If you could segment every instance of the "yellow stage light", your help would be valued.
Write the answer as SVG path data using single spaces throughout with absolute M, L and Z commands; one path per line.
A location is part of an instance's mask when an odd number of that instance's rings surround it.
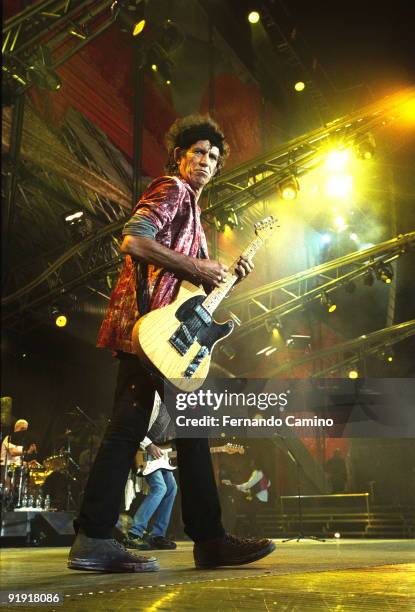
M 402 106 L 400 110 L 400 113 L 403 120 L 409 123 L 415 123 L 415 97 L 404 104 Z
M 291 176 L 279 185 L 280 194 L 283 199 L 288 201 L 296 199 L 300 188 L 298 180 L 295 176 Z
M 256 11 L 251 11 L 248 15 L 248 19 L 249 23 L 254 24 L 258 23 L 260 20 L 260 14 Z
M 65 327 L 67 323 L 67 317 L 64 315 L 58 315 L 55 320 L 55 323 L 57 327 Z
M 353 177 L 349 175 L 336 175 L 329 178 L 326 183 L 326 194 L 333 197 L 340 198 L 346 198 L 351 194 L 353 186 Z
M 335 311 L 337 307 L 336 303 L 331 300 L 327 295 L 326 293 L 322 293 L 320 300 L 321 304 L 327 309 L 328 313 L 331 313 Z
M 133 36 L 136 36 L 140 34 L 143 30 L 145 26 L 146 22 L 144 19 L 143 19 L 138 22 L 135 25 L 133 29 Z
M 303 81 L 299 81 L 295 83 L 294 87 L 295 91 L 300 92 L 302 92 L 305 88 L 305 83 Z
M 283 199 L 286 200 L 292 200 L 296 199 L 297 193 L 297 191 L 291 186 L 287 186 L 282 189 L 281 194 Z
M 328 154 L 326 161 L 326 168 L 330 170 L 336 171 L 340 171 L 344 170 L 347 164 L 350 159 L 350 150 L 334 150 Z
M 349 371 L 348 376 L 351 379 L 357 379 L 359 376 L 358 371 L 355 369 L 353 369 Z
M 158 71 L 158 67 L 156 63 L 155 65 L 154 62 L 151 66 L 152 71 L 156 72 Z

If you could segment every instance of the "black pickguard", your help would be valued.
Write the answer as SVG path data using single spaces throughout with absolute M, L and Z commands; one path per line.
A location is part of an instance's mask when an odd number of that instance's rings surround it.
M 234 325 L 232 321 L 220 324 L 214 321 L 201 305 L 205 298 L 202 294 L 190 298 L 183 303 L 174 314 L 181 324 L 180 327 L 170 340 L 170 342 L 180 354 L 184 355 L 191 346 L 196 341 L 210 353 L 213 346 L 217 341 L 226 336 L 233 330 Z

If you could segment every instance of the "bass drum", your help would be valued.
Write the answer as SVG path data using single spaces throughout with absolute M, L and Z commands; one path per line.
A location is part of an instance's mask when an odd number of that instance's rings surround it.
M 50 510 L 72 510 L 77 509 L 81 491 L 79 482 L 65 472 L 59 471 L 54 471 L 47 476 L 43 485 L 42 490 L 43 496 L 50 495 Z

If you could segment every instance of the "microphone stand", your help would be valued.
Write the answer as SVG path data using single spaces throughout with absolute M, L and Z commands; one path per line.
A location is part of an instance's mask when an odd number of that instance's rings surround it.
M 303 521 L 302 506 L 301 497 L 300 474 L 300 470 L 301 468 L 299 462 L 292 451 L 289 449 L 285 438 L 279 434 L 275 434 L 281 441 L 286 450 L 287 454 L 296 467 L 296 475 L 298 510 L 298 518 L 299 530 L 297 536 L 292 537 L 284 540 L 281 542 L 284 543 L 289 542 L 295 540 L 298 542 L 304 539 L 308 539 L 317 541 L 321 542 L 325 542 L 326 540 L 317 536 L 309 535 L 304 534 L 303 527 Z

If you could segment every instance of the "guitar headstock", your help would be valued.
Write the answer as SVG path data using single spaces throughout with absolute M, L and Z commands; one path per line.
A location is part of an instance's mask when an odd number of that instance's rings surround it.
M 223 448 L 224 452 L 228 453 L 229 454 L 236 454 L 236 453 L 240 454 L 244 454 L 245 450 L 243 446 L 229 443 L 227 443 Z
M 277 221 L 273 216 L 269 216 L 254 224 L 254 229 L 257 236 L 264 240 L 271 236 L 274 231 L 278 228 Z

